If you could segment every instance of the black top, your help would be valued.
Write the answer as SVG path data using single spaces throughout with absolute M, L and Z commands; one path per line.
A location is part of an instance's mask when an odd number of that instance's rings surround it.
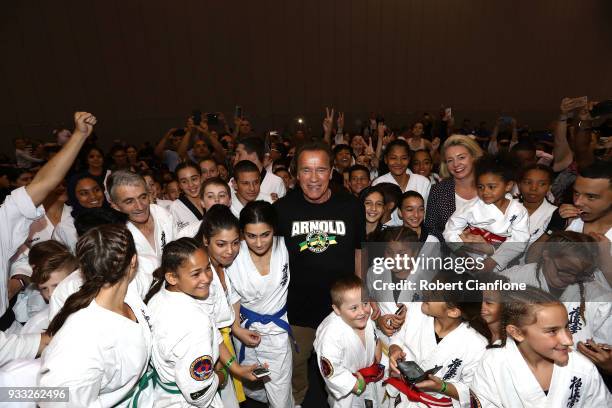
M 432 186 L 429 194 L 424 225 L 432 236 L 433 235 L 441 242 L 445 242 L 443 235 L 446 223 L 456 209 L 455 194 L 455 187 L 454 178 L 450 177 L 440 181 Z
M 330 284 L 342 276 L 353 274 L 355 269 L 355 250 L 361 248 L 361 242 L 365 241 L 365 210 L 357 198 L 346 192 L 333 192 L 329 200 L 321 204 L 314 204 L 306 201 L 301 190 L 296 189 L 277 201 L 275 205 L 278 213 L 278 234 L 284 237 L 289 256 L 291 278 L 289 286 L 287 306 L 289 322 L 293 325 L 316 328 L 331 311 L 331 298 L 329 292 Z

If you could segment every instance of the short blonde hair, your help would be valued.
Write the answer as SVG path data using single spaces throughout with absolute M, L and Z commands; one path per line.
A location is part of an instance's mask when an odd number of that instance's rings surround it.
M 483 156 L 484 152 L 476 142 L 475 140 L 466 135 L 454 134 L 447 139 L 442 146 L 441 151 L 441 160 L 439 173 L 442 178 L 451 177 L 446 164 L 445 154 L 447 149 L 453 146 L 462 146 L 467 149 L 470 154 L 475 160 Z

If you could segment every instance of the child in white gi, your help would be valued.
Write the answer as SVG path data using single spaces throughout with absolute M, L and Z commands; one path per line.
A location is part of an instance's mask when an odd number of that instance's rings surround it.
M 139 297 L 128 292 L 128 284 L 135 276 L 137 269 L 137 255 L 132 235 L 124 225 L 106 225 L 90 230 L 78 240 L 76 249 L 82 272 L 85 279 L 82 287 L 66 301 L 65 305 L 49 324 L 48 333 L 54 337 L 42 356 L 42 363 L 37 386 L 46 387 L 68 387 L 70 406 L 78 406 L 146 406 L 138 401 L 147 397 L 152 387 L 147 387 L 150 376 L 146 373 L 151 352 L 151 336 L 147 308 Z M 52 402 L 42 401 L 38 403 L 42 407 L 55 406 Z
M 472 392 L 473 406 L 514 408 L 564 407 L 568 408 L 591 407 L 612 407 L 612 398 L 595 366 L 585 357 L 571 349 L 573 342 L 571 334 L 567 327 L 568 323 L 567 312 L 563 305 L 550 294 L 527 285 L 527 289 L 514 292 L 505 292 L 502 307 L 502 332 L 501 347 L 487 350 L 476 372 L 471 386 Z
M 29 261 L 33 271 L 32 276 L 32 287 L 35 287 L 46 304 L 41 310 L 33 315 L 21 329 L 21 334 L 34 333 L 41 333 L 47 329 L 49 322 L 49 301 L 58 284 L 71 273 L 78 268 L 78 261 L 65 245 L 53 240 L 49 240 L 34 245 L 30 251 Z
M 182 238 L 168 244 L 164 250 L 160 267 L 155 273 L 156 282 L 147 296 L 148 304 L 151 312 L 154 342 L 152 356 L 152 362 L 157 373 L 155 407 L 176 406 L 189 406 L 222 408 L 223 404 L 217 390 L 225 386 L 229 377 L 226 366 L 232 357 L 227 349 L 211 315 L 202 301 L 208 297 L 213 276 L 208 255 L 199 242 L 192 238 Z M 250 379 L 255 380 L 250 372 L 257 366 L 247 367 L 234 364 L 228 366 L 234 375 L 246 376 Z
M 201 197 L 201 169 L 194 163 L 186 162 L 179 164 L 176 168 L 175 173 L 178 179 L 179 186 L 182 192 L 178 199 L 172 202 L 169 210 L 174 219 L 175 225 L 175 232 L 180 234 L 181 230 L 202 220 L 205 211 Z
M 458 290 L 449 291 L 426 294 L 427 301 L 409 304 L 406 320 L 401 329 L 391 339 L 389 350 L 390 367 L 393 375 L 400 375 L 398 368 L 398 360 L 414 361 L 424 370 L 440 367 L 434 376 L 430 374 L 428 378 L 413 385 L 409 385 L 398 379 L 391 380 L 387 388 L 388 393 L 400 403 L 395 405 L 401 407 L 421 407 L 420 403 L 435 402 L 441 406 L 470 407 L 469 384 L 488 343 L 490 336 L 486 323 L 480 318 L 480 304 L 464 297 L 469 295 Z M 439 274 L 433 279 L 445 283 L 465 282 L 463 276 L 454 274 L 449 276 Z
M 512 165 L 501 157 L 486 156 L 479 159 L 476 165 L 476 175 L 478 194 L 478 199 L 473 203 L 454 213 L 447 222 L 443 235 L 445 240 L 453 250 L 457 250 L 466 245 L 473 250 L 488 256 L 484 261 L 484 268 L 480 272 L 487 272 L 504 269 L 512 260 L 523 254 L 530 237 L 529 226 L 529 214 L 523 205 L 509 194 L 513 186 L 513 177 Z
M 382 354 L 381 346 L 376 336 L 374 324 L 370 318 L 371 309 L 369 303 L 362 300 L 362 281 L 353 275 L 340 279 L 331 286 L 332 311 L 317 328 L 314 348 L 317 354 L 319 369 L 324 378 L 328 395 L 328 403 L 331 408 L 350 408 L 379 407 L 381 402 L 377 400 L 373 385 L 368 387 L 368 383 L 380 381 L 384 374 L 384 366 L 378 364 Z
M 270 374 L 263 384 L 265 390 L 258 384 L 245 383 L 245 394 L 251 398 L 267 404 L 273 408 L 293 407 L 292 386 L 291 382 L 292 374 L 291 327 L 287 321 L 286 302 L 290 276 L 287 250 L 282 237 L 275 237 L 276 213 L 272 204 L 264 201 L 254 201 L 246 204 L 240 214 L 240 224 L 243 237 L 239 254 L 227 271 L 229 277 L 234 289 L 235 297 L 231 299 L 236 315 L 240 315 L 241 321 L 235 320 L 232 330 L 239 352 L 239 362 L 247 364 L 268 362 Z M 250 335 L 253 331 L 259 335 L 259 342 L 254 341 Z

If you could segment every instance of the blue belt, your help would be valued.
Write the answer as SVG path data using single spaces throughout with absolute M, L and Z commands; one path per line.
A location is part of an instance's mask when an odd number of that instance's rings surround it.
M 253 323 L 260 323 L 264 325 L 269 323 L 273 323 L 287 332 L 295 346 L 297 352 L 297 344 L 293 336 L 291 327 L 287 321 L 282 320 L 282 316 L 286 314 L 287 309 L 286 305 L 277 312 L 271 315 L 260 314 L 248 309 L 241 305 L 240 308 L 240 314 L 243 318 L 244 328 L 248 330 Z M 241 346 L 238 360 L 241 364 L 245 357 L 245 347 L 243 342 Z

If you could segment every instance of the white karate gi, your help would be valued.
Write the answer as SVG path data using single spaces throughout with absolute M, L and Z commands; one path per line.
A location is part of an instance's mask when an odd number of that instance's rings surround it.
M 4 202 L 0 207 L 0 316 L 4 314 L 9 306 L 8 291 L 9 269 L 9 260 L 26 240 L 30 231 L 30 225 L 36 220 L 42 217 L 45 214 L 43 206 L 35 207 L 25 188 L 26 187 L 22 187 L 15 190 L 7 196 Z M 3 349 L 2 344 L 0 341 L 0 349 Z
M 244 206 L 240 201 L 235 192 L 232 190 L 231 206 L 230 208 L 235 217 L 239 219 L 240 217 L 240 213 Z M 273 202 L 271 195 L 261 191 L 255 201 L 266 201 L 270 203 L 274 203 Z
M 180 200 L 182 199 L 177 199 L 171 203 L 169 211 L 173 218 L 175 223 L 175 230 L 178 234 L 185 228 L 193 224 L 200 224 L 200 219 Z
M 239 301 L 241 306 L 260 315 L 276 315 L 286 307 L 287 294 L 290 277 L 288 258 L 288 253 L 282 237 L 275 237 L 271 250 L 270 269 L 269 274 L 261 276 L 253 262 L 246 242 L 242 240 L 240 252 L 230 267 L 226 269 L 234 290 L 234 297 L 229 301 L 233 304 Z M 260 334 L 261 338 L 260 344 L 256 348 L 244 347 L 245 359 L 240 363 L 247 365 L 269 363 L 270 380 L 264 382 L 263 387 L 261 382 L 251 383 L 243 382 L 245 393 L 251 398 L 264 403 L 268 402 L 270 407 L 275 408 L 293 407 L 291 378 L 292 374 L 292 353 L 289 335 L 286 330 L 280 327 L 272 321 L 266 324 L 250 319 L 252 324 L 249 329 Z M 278 319 L 289 325 L 286 310 Z M 235 337 L 236 350 L 239 354 L 243 344 Z M 242 327 L 248 322 L 243 320 Z M 244 320 L 245 315 L 241 313 Z
M 154 231 L 155 241 L 155 247 L 152 247 L 149 241 L 135 225 L 129 221 L 125 224 L 132 234 L 135 244 L 138 257 L 138 269 L 137 274 L 134 280 L 142 299 L 146 296 L 153 280 L 153 272 L 160 266 L 163 249 L 166 244 L 174 240 L 175 232 L 175 226 L 173 216 L 161 207 L 151 203 L 150 208 L 150 216 L 153 217 L 155 227 Z
M 558 208 L 549 202 L 545 199 L 542 203 L 529 217 L 529 233 L 530 231 L 529 245 L 530 245 L 543 235 L 546 231 L 545 230 L 549 223 L 554 212 Z
M 202 307 L 214 318 L 216 326 L 220 330 L 230 327 L 233 323 L 235 319 L 234 309 L 229 299 L 235 298 L 233 291 L 233 287 L 226 273 L 224 277 L 224 281 L 227 292 L 222 287 L 221 280 L 211 263 L 213 274 L 213 279 L 210 286 L 210 290 L 208 298 L 201 301 Z M 222 401 L 224 408 L 240 408 L 237 400 L 232 380 L 230 379 L 226 387 L 220 391 Z
M 54 337 L 41 356 L 42 364 L 37 385 L 43 387 L 69 387 L 70 399 L 70 406 L 128 407 L 135 397 L 144 398 L 152 392 L 152 383 L 145 389 L 138 381 L 146 374 L 148 363 L 151 353 L 152 339 L 147 308 L 139 297 L 128 293 L 125 299 L 136 317 L 136 322 L 100 306 L 93 300 L 89 306 L 70 315 L 60 330 Z M 54 407 L 54 403 L 40 402 L 41 407 Z M 129 395 L 134 388 L 134 395 Z
M 421 310 L 421 303 L 415 302 L 408 305 L 406 321 L 400 330 L 391 339 L 391 343 L 400 347 L 406 354 L 405 361 L 414 361 L 424 370 L 428 370 L 436 366 L 443 366 L 435 375 L 447 382 L 454 385 L 459 396 L 459 400 L 452 399 L 453 407 L 470 408 L 469 386 L 472 380 L 474 373 L 487 346 L 487 340 L 464 322 L 445 336 L 438 344 L 436 341 L 433 317 L 424 314 Z M 405 395 L 401 394 L 402 403 L 398 407 L 422 407 L 418 403 L 409 401 Z M 399 393 L 393 386 L 387 386 L 387 390 L 390 395 L 395 396 Z M 437 398 L 442 398 L 446 396 L 436 393 L 430 393 Z
M 411 170 L 407 169 L 406 173 L 410 175 L 410 177 L 406 187 L 402 192 L 403 193 L 407 191 L 415 191 L 419 193 L 423 196 L 425 207 L 427 207 L 427 201 L 431 186 L 429 179 L 425 177 L 418 174 L 413 173 Z M 390 183 L 400 186 L 390 172 L 376 178 L 372 182 L 372 186 L 382 183 Z
M 567 308 L 569 321 L 568 326 L 573 337 L 574 343 L 592 338 L 598 343 L 612 344 L 612 291 L 596 280 L 584 282 L 585 309 L 584 314 L 585 320 L 580 315 L 580 290 L 578 284 L 569 285 L 560 296 L 559 300 L 563 302 Z M 512 282 L 520 282 L 537 287 L 549 293 L 551 291 L 543 273 L 539 273 L 539 281 L 537 277 L 537 263 L 532 263 L 511 268 L 501 271 L 499 275 L 505 276 Z
M 164 286 L 150 301 L 148 305 L 151 312 L 154 343 L 153 342 L 152 362 L 159 377 L 156 386 L 154 407 L 204 407 L 223 408 L 221 397 L 217 394 L 218 378 L 214 371 L 214 365 L 219 357 L 219 346 L 223 340 L 210 315 L 200 301 L 181 292 L 170 292 Z
M 512 339 L 508 337 L 506 347 L 487 350 L 475 374 L 471 387 L 483 408 L 526 408 L 561 407 L 565 408 L 598 407 L 612 407 L 612 398 L 594 364 L 579 353 L 573 351 L 569 353 L 569 363 L 565 366 L 554 365 L 549 391 L 546 395 Z
M 476 227 L 506 238 L 506 241 L 499 246 L 491 257 L 498 265 L 498 270 L 503 269 L 515 258 L 523 254 L 530 237 L 529 224 L 529 216 L 525 207 L 517 200 L 509 195 L 505 195 L 510 201 L 504 214 L 493 204 L 486 204 L 480 198 L 460 211 L 455 211 L 446 224 L 443 234 L 445 240 L 452 247 L 458 248 L 463 244 L 460 235 L 468 226 Z
M 271 171 L 266 171 L 265 176 L 261 182 L 260 188 L 260 192 L 265 195 L 269 195 L 276 194 L 280 199 L 286 195 L 286 189 L 283 181 L 280 177 L 276 175 Z
M 20 388 L 27 387 L 36 387 L 37 379 L 37 375 L 41 366 L 41 359 L 33 359 L 20 359 L 14 360 L 0 368 L 0 387 Z M 16 402 L 0 401 L 0 408 L 36 408 L 36 402 Z
M 49 319 L 49 306 L 45 304 L 45 307 L 37 313 L 32 316 L 24 326 L 20 329 L 20 334 L 40 334 L 47 330 L 50 322 Z
M 40 334 L 28 334 L 24 335 L 16 334 L 10 334 L 0 331 L 0 367 L 16 359 L 34 359 L 38 351 L 41 337 Z
M 64 244 L 73 253 L 75 253 L 76 244 L 78 240 L 78 235 L 74 223 L 74 218 L 70 214 L 65 218 L 62 217 L 62 220 L 56 226 L 54 230 L 52 235 L 52 239 L 56 240 Z
M 358 396 L 352 392 L 357 380 L 353 374 L 359 370 L 371 366 L 375 361 L 375 356 L 377 340 L 374 323 L 369 317 L 365 330 L 365 346 L 354 329 L 345 323 L 341 317 L 332 312 L 323 321 L 317 328 L 314 348 L 317 354 L 319 370 L 324 378 L 328 395 L 328 403 L 331 408 L 364 408 L 367 400 L 372 401 L 373 407 L 379 407 L 380 403 L 377 399 L 374 385 L 369 383 L 362 394 Z

